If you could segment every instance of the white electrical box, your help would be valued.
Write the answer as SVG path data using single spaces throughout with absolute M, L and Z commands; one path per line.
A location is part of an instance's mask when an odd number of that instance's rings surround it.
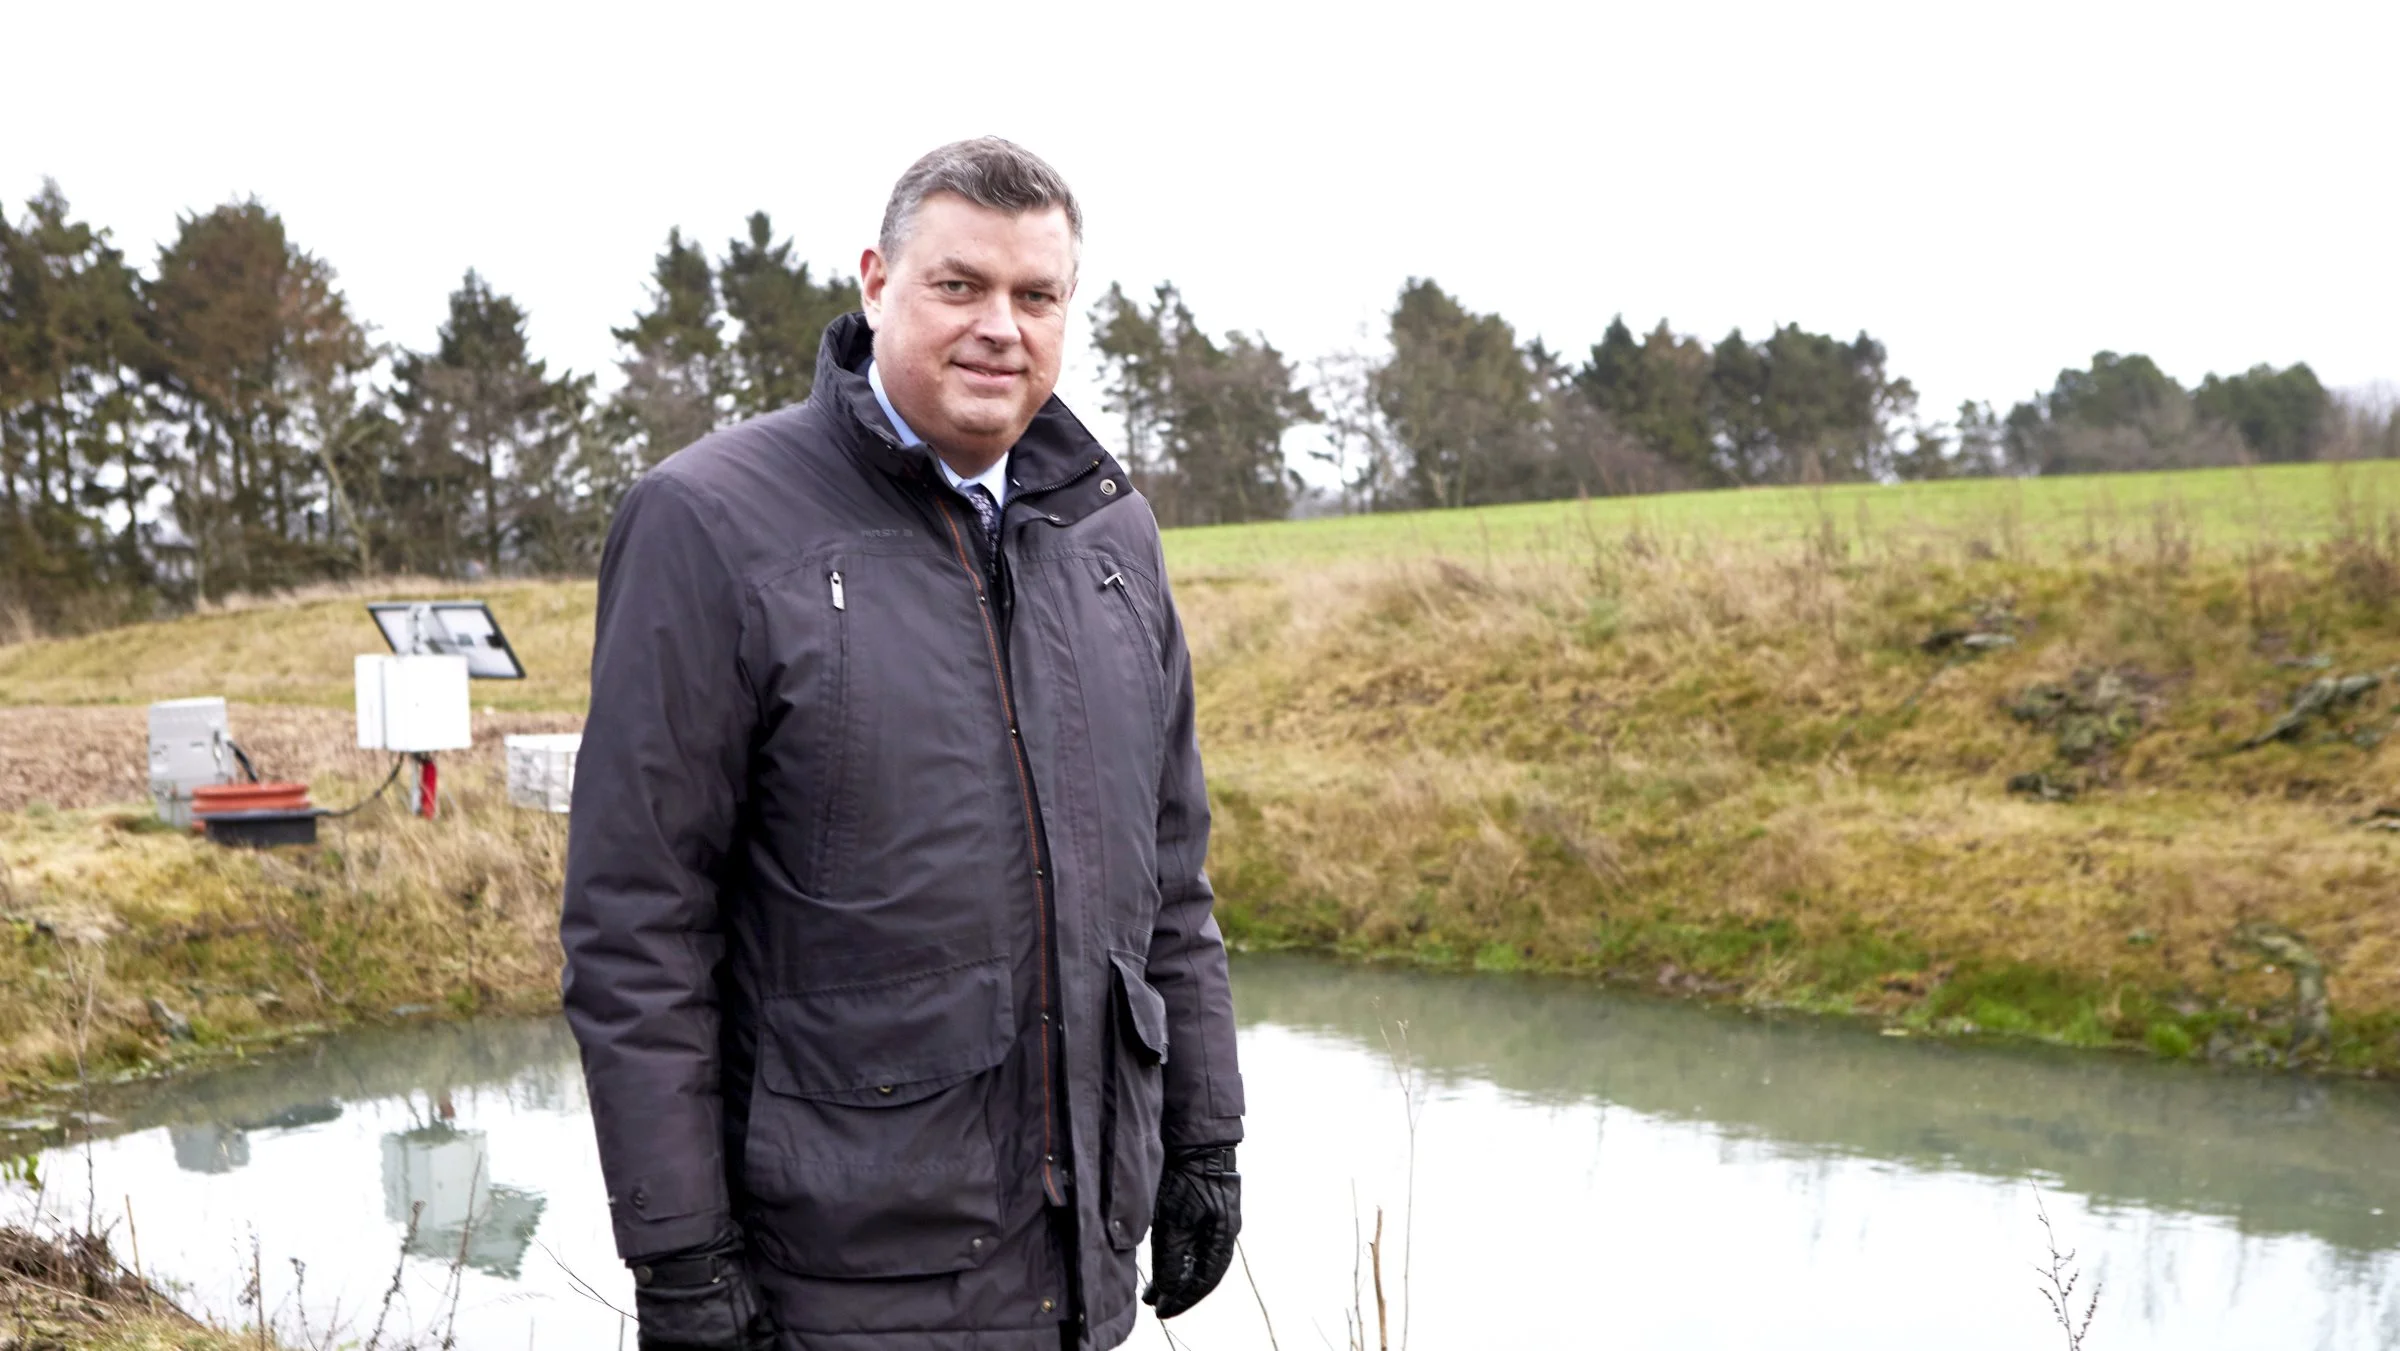
M 580 733 L 508 735 L 504 738 L 508 795 L 512 805 L 557 813 L 570 811 L 575 765 L 582 738 Z
M 221 696 L 162 701 L 151 705 L 148 712 L 150 790 L 160 819 L 181 828 L 191 823 L 191 796 L 194 788 L 232 783 L 233 770 L 226 702 Z
M 472 747 L 468 658 L 458 655 L 366 655 L 357 656 L 355 666 L 359 748 L 421 754 Z

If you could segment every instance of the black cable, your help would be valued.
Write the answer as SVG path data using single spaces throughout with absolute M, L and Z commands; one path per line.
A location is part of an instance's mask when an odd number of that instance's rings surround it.
M 230 749 L 250 783 L 255 784 L 260 782 L 259 775 L 251 760 L 239 744 L 228 739 L 225 744 Z
M 319 813 L 320 818 L 342 818 L 356 813 L 382 796 L 396 780 L 407 761 L 407 755 L 396 756 L 390 774 L 374 791 L 351 806 L 340 810 L 326 810 Z

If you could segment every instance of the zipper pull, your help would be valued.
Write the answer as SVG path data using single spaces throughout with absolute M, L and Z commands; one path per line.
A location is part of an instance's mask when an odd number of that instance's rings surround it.
M 829 573 L 831 600 L 834 608 L 837 612 L 846 610 L 843 578 L 840 571 L 834 570 Z
M 1112 585 L 1116 586 L 1122 591 L 1125 585 L 1121 571 L 1113 571 L 1099 583 L 1102 590 Z

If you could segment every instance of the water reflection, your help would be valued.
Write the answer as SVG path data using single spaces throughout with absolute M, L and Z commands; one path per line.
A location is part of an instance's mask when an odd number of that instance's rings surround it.
M 1316 1030 L 1380 1055 L 1393 1025 L 1403 1022 L 1414 1059 L 1441 1082 L 1485 1080 L 1537 1104 L 1603 1103 L 1666 1119 L 1707 1123 L 1724 1136 L 1770 1142 L 1794 1153 L 1872 1158 L 1924 1170 L 1962 1170 L 2006 1179 L 2035 1174 L 2102 1204 L 2227 1215 L 2248 1233 L 2307 1233 L 2348 1251 L 2400 1249 L 2400 1096 L 2391 1085 L 2202 1070 L 2123 1056 L 1925 1042 L 1816 1019 L 1771 1019 L 1607 993 L 1578 983 L 1332 966 L 1294 957 L 1256 956 L 1243 961 L 1236 1008 L 1242 1022 Z
M 255 1236 L 269 1302 L 290 1329 L 298 1327 L 297 1280 L 284 1258 L 306 1261 L 311 1327 L 367 1309 L 371 1326 L 399 1253 L 405 1276 L 389 1319 L 391 1328 L 447 1329 L 450 1290 L 458 1291 L 458 1346 L 614 1345 L 620 1317 L 593 1299 L 573 1293 L 567 1263 L 605 1289 L 622 1276 L 610 1249 L 574 1044 L 562 1023 L 548 1019 L 375 1028 L 164 1084 L 115 1086 L 94 1093 L 93 1184 L 104 1222 L 122 1225 L 131 1206 L 149 1267 L 187 1285 L 194 1303 L 240 1322 L 248 1316 L 237 1298 Z M 53 1147 L 44 1167 L 52 1176 L 83 1178 L 84 1151 L 72 1143 Z
M 512 1280 L 518 1276 L 545 1205 L 540 1194 L 493 1184 L 488 1171 L 489 1151 L 483 1130 L 461 1130 L 445 1121 L 382 1136 L 382 1176 L 385 1219 L 404 1225 L 406 1253 L 445 1261 L 454 1257 L 473 1269 Z
M 168 1127 L 176 1165 L 184 1171 L 203 1174 L 229 1173 L 251 1162 L 247 1131 L 216 1123 L 201 1124 Z
M 2129 1059 L 1917 1043 L 1815 1021 L 1763 1019 L 1612 995 L 1568 982 L 1464 977 L 1244 956 L 1235 977 L 1252 1111 L 1246 1248 L 1285 1345 L 1343 1341 L 1353 1276 L 1352 1217 L 1413 1221 L 1415 1343 L 1428 1349 L 1508 1345 L 1916 1347 L 1932 1327 L 1956 1347 L 2039 1345 L 2042 1313 L 2025 1278 L 2036 1238 L 2024 1178 L 2042 1178 L 2062 1226 L 2109 1289 L 2100 1323 L 2108 1347 L 2400 1347 L 2400 1099 L 2385 1086 L 2205 1072 Z M 395 1327 L 446 1324 L 453 1289 L 460 1348 L 614 1346 L 631 1293 L 613 1253 L 573 1040 L 555 1019 L 378 1029 L 177 1082 L 96 1093 L 92 1156 L 53 1138 L 42 1170 L 100 1198 L 104 1222 L 135 1205 L 148 1266 L 186 1283 L 191 1303 L 237 1319 L 256 1237 L 272 1307 L 292 1318 L 298 1293 L 282 1258 L 304 1258 L 313 1327 L 375 1307 L 404 1253 Z M 1208 1351 L 1267 1346 L 1254 1297 L 1233 1287 L 1178 1327 L 1183 1344 Z M 1421 1074 L 1430 1098 L 1410 1139 L 1396 1084 Z M 1167 1344 L 1146 1322 L 1135 1345 Z
M 260 1119 L 235 1123 L 213 1121 L 167 1127 L 179 1168 L 198 1173 L 229 1173 L 250 1163 L 249 1136 L 252 1131 L 291 1129 L 333 1121 L 341 1115 L 341 1106 L 334 1102 L 316 1102 L 285 1108 Z

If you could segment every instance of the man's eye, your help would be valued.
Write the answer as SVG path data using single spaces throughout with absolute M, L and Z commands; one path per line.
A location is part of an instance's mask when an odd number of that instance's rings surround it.
M 1023 292 L 1022 298 L 1027 304 L 1038 308 L 1045 307 L 1054 302 L 1055 297 L 1049 293 L 1038 291 Z
M 971 284 L 963 280 L 949 279 L 938 282 L 937 285 L 944 294 L 952 296 L 965 296 L 971 292 Z

